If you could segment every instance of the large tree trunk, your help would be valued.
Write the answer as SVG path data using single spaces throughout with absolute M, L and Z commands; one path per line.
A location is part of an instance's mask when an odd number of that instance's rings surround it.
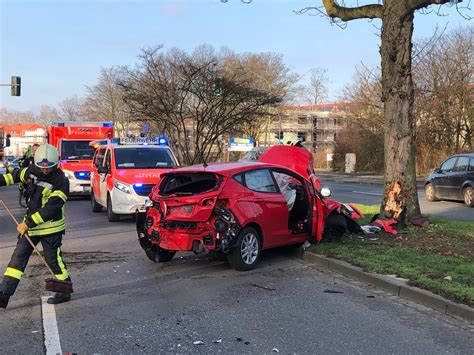
M 401 15 L 400 2 L 386 1 L 384 8 L 381 48 L 383 92 L 385 123 L 385 157 L 384 196 L 381 203 L 381 212 L 387 217 L 394 217 L 403 223 L 420 215 L 420 210 L 417 192 L 414 150 L 413 112 L 414 92 L 411 69 L 413 21 L 413 13 Z

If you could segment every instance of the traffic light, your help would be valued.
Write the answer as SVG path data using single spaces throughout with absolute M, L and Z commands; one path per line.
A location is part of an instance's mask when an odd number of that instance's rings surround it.
M 214 91 L 213 89 L 214 94 L 219 95 L 222 93 L 222 79 L 218 78 L 217 77 L 214 81 Z
M 11 135 L 9 134 L 6 135 L 5 143 L 5 147 L 10 147 L 11 143 L 10 141 Z
M 21 96 L 21 77 L 17 76 L 12 76 L 11 79 L 11 96 Z

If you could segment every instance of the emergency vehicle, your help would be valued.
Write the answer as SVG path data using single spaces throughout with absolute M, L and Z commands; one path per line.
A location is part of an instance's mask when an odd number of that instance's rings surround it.
M 95 149 L 88 144 L 92 141 L 101 141 L 105 143 L 106 139 L 111 139 L 114 135 L 113 123 L 109 122 L 59 122 L 48 128 L 48 143 L 54 146 L 59 150 L 60 158 L 60 167 L 64 172 L 70 183 L 70 194 L 83 195 L 90 195 L 90 175 L 92 160 Z
M 130 215 L 140 211 L 145 211 L 145 206 L 152 189 L 160 180 L 162 174 L 177 166 L 178 162 L 165 137 L 156 138 L 117 138 L 104 145 L 98 145 L 94 142 L 90 143 L 97 147 L 92 166 L 91 179 L 91 207 L 93 212 L 100 212 L 104 206 L 106 210 L 109 222 L 119 221 L 121 215 Z

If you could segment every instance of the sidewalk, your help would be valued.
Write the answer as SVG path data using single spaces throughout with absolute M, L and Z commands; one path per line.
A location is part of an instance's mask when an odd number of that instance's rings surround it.
M 384 181 L 383 175 L 376 175 L 353 173 L 344 173 L 324 171 L 320 171 L 316 170 L 316 175 L 320 180 L 337 182 L 346 183 L 374 184 L 378 184 L 382 185 Z M 417 183 L 418 187 L 423 187 L 424 185 L 425 178 L 421 177 L 417 177 Z

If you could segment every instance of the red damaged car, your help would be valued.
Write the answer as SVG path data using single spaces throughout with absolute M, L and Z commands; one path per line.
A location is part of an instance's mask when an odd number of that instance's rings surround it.
M 255 267 L 263 249 L 319 241 L 324 237 L 341 235 L 355 226 L 351 224 L 351 215 L 358 214 L 352 207 L 327 199 L 321 194 L 319 180 L 314 176 L 312 155 L 307 149 L 290 146 L 275 146 L 270 148 L 255 162 L 215 163 L 178 168 L 162 175 L 160 183 L 153 189 L 145 213 L 137 212 L 137 228 L 139 243 L 152 261 L 170 261 L 177 251 L 193 251 L 197 253 L 205 251 L 214 251 L 226 254 L 231 265 L 238 270 L 249 270 Z

